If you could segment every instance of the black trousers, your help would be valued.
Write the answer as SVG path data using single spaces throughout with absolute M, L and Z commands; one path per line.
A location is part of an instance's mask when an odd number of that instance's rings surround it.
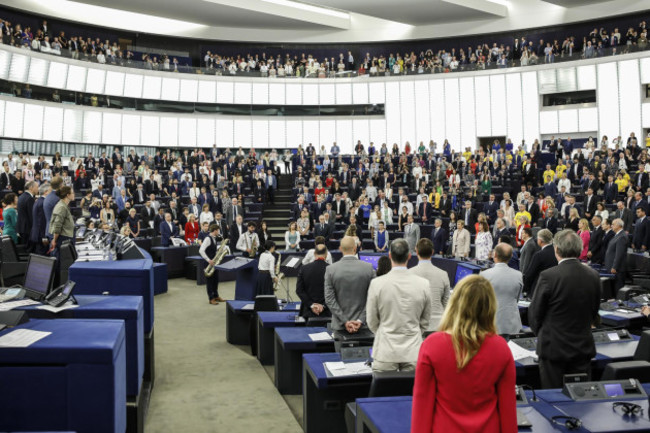
M 625 285 L 625 271 L 618 271 L 615 275 L 615 279 L 614 283 L 616 292 Z
M 269 201 L 272 203 L 274 203 L 274 198 L 275 188 L 273 187 L 271 187 L 267 189 L 267 193 Z
M 591 380 L 591 359 L 581 360 L 572 360 L 554 361 L 539 358 L 539 365 L 541 384 L 543 389 L 559 388 L 563 388 L 563 377 L 567 374 L 580 374 L 584 373 L 588 375 L 588 380 Z
M 215 270 L 213 275 L 210 277 L 206 277 L 206 287 L 207 293 L 209 300 L 211 300 L 219 297 L 218 291 L 219 277 L 218 278 L 219 271 Z

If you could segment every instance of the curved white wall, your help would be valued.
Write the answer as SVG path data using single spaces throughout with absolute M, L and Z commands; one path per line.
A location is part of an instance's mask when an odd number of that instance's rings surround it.
M 433 140 L 441 144 L 447 138 L 454 148 L 474 147 L 478 137 L 508 136 L 515 144 L 553 134 L 627 136 L 631 131 L 640 136 L 643 127 L 650 127 L 650 103 L 644 103 L 643 84 L 650 83 L 650 53 L 639 53 L 600 59 L 504 70 L 398 77 L 339 79 L 274 79 L 206 76 L 146 71 L 86 63 L 3 47 L 0 51 L 0 79 L 101 94 L 171 100 L 244 104 L 324 104 L 385 103 L 385 117 L 268 117 L 157 113 L 107 109 L 39 102 L 4 96 L 0 100 L 0 135 L 7 138 L 140 146 L 232 146 L 285 148 L 309 143 L 329 145 L 336 140 L 344 151 L 351 150 L 356 141 L 392 144 Z M 572 90 L 596 90 L 598 103 L 566 108 L 541 108 L 541 94 Z

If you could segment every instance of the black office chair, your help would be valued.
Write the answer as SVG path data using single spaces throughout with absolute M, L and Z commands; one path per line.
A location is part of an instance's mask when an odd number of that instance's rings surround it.
M 368 397 L 412 396 L 415 377 L 415 371 L 403 372 L 392 371 L 390 372 L 373 372 L 373 377 Z M 345 417 L 346 428 L 348 433 L 355 433 L 356 429 L 355 425 L 357 409 L 356 402 L 351 402 L 346 404 Z
M 617 362 L 608 364 L 605 369 L 600 380 L 628 379 L 633 378 L 640 380 L 643 384 L 650 381 L 650 330 L 647 330 L 642 333 L 632 361 Z
M 255 299 L 254 307 L 249 329 L 251 353 L 255 357 L 257 354 L 257 312 L 264 311 L 279 311 L 279 308 L 276 295 L 257 295 Z
M 331 323 L 332 319 L 331 317 L 311 317 L 307 318 L 306 326 L 311 327 L 327 327 Z
M 390 372 L 377 372 L 373 373 L 373 377 L 369 393 L 369 397 L 409 396 L 413 394 L 413 389 L 415 377 L 415 371 L 410 371 L 400 372 L 392 371 Z
M 18 254 L 14 241 L 8 236 L 2 236 L 1 241 L 1 259 L 2 265 L 0 277 L 3 286 L 7 287 L 16 284 L 23 284 L 28 264 L 27 260 L 21 260 Z

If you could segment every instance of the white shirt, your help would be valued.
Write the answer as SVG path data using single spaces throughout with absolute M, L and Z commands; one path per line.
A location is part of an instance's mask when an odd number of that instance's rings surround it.
M 276 278 L 275 269 L 275 258 L 271 252 L 265 251 L 260 257 L 258 266 L 258 270 L 263 271 L 269 271 L 272 278 Z

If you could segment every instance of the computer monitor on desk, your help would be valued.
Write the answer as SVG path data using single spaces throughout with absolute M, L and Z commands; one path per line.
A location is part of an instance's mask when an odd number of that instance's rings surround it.
M 462 279 L 469 275 L 471 275 L 475 273 L 478 273 L 478 269 L 471 268 L 467 267 L 462 264 L 458 264 L 456 270 L 454 281 L 454 286 L 458 284 Z
M 24 282 L 22 288 L 25 289 L 27 297 L 35 300 L 40 300 L 44 299 L 51 289 L 54 278 L 54 267 L 57 259 L 51 257 L 47 257 L 31 254 L 29 260 Z
M 383 255 L 367 254 L 360 253 L 358 258 L 362 261 L 369 263 L 372 265 L 374 270 L 377 270 L 378 266 L 378 262 L 381 256 Z

